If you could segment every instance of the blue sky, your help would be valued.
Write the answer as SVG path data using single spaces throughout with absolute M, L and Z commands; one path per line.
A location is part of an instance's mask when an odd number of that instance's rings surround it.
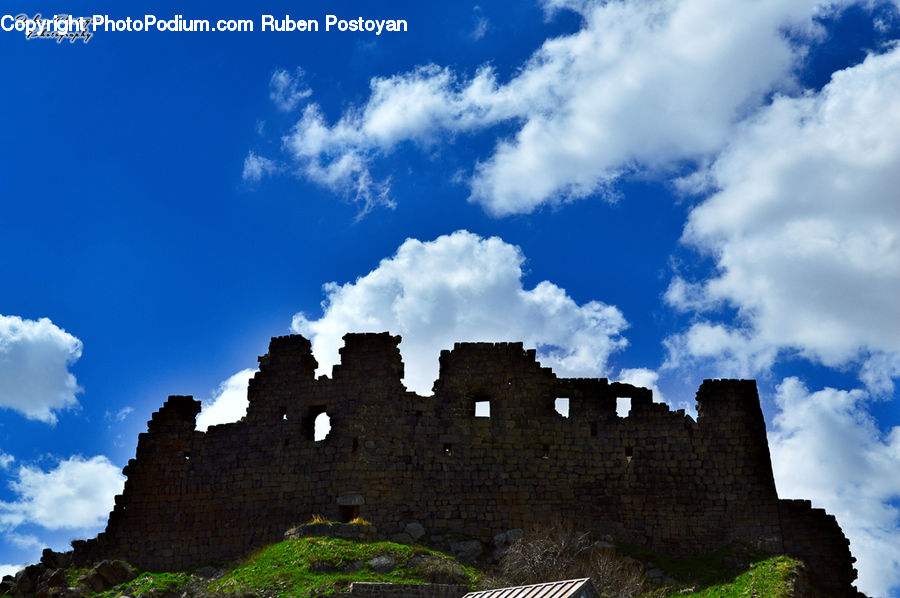
M 300 331 L 311 339 L 324 374 L 334 362 L 344 332 L 389 330 L 402 335 L 408 387 L 427 395 L 440 351 L 458 340 L 522 340 L 560 375 L 602 376 L 653 387 L 657 400 L 692 410 L 694 392 L 704 377 L 758 378 L 780 496 L 809 498 L 837 516 L 859 561 L 861 590 L 900 597 L 900 425 L 896 387 L 900 366 L 900 18 L 896 2 L 649 0 L 642 1 L 536 0 L 523 2 L 234 4 L 196 9 L 173 3 L 123 9 L 121 3 L 47 2 L 4 6 L 3 13 L 173 19 L 252 19 L 254 32 L 95 31 L 88 43 L 25 38 L 23 31 L 0 31 L 0 111 L 5 116 L 0 147 L 0 477 L 0 561 L 8 571 L 39 558 L 40 549 L 100 532 L 145 422 L 170 394 L 192 394 L 205 402 L 199 425 L 240 418 L 246 381 L 271 336 Z M 407 32 L 324 31 L 327 13 L 342 19 L 404 19 Z M 260 32 L 265 14 L 318 20 L 319 32 Z

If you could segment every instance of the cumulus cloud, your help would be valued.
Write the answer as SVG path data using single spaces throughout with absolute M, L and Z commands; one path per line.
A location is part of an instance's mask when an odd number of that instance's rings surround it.
M 671 365 L 710 357 L 722 367 L 747 376 L 768 369 L 779 354 L 794 354 L 831 367 L 857 367 L 868 389 L 887 395 L 893 390 L 892 378 L 900 373 L 900 302 L 900 212 L 897 208 L 897 190 L 900 186 L 900 111 L 896 110 L 900 89 L 900 47 L 883 54 L 869 56 L 863 63 L 834 74 L 830 83 L 820 91 L 794 98 L 780 97 L 741 127 L 740 132 L 707 173 L 718 190 L 691 211 L 682 240 L 716 259 L 716 270 L 707 278 L 694 283 L 675 279 L 665 297 L 677 309 L 704 311 L 720 306 L 738 308 L 735 322 L 696 321 L 687 332 L 668 340 Z
M 294 110 L 302 100 L 312 95 L 312 91 L 304 84 L 303 80 L 304 72 L 301 68 L 297 68 L 294 75 L 283 69 L 278 69 L 272 74 L 269 85 L 270 95 L 271 100 L 279 110 L 286 112 L 290 112 Z
M 209 400 L 205 402 L 197 420 L 196 428 L 201 431 L 206 431 L 210 426 L 225 423 L 235 422 L 245 416 L 248 404 L 247 391 L 250 378 L 257 372 L 253 369 L 245 369 L 233 375 L 220 384 Z
M 0 316 L 0 406 L 15 410 L 28 418 L 54 424 L 57 420 L 56 412 L 78 406 L 76 394 L 82 391 L 75 378 L 68 367 L 80 358 L 82 351 L 82 342 L 45 318 L 35 321 L 13 316 Z
M 787 378 L 778 386 L 775 398 L 779 411 L 769 436 L 775 478 L 780 497 L 813 498 L 814 505 L 834 514 L 851 543 L 851 550 L 858 560 L 858 588 L 870 595 L 888 595 L 890 589 L 900 586 L 900 512 L 897 506 L 900 495 L 900 479 L 895 473 L 900 470 L 900 426 L 882 434 L 868 411 L 869 394 L 861 390 L 844 391 L 831 388 L 810 392 L 798 378 Z
M 683 409 L 691 415 L 696 417 L 696 411 L 692 401 L 684 401 L 677 404 L 672 404 L 662 392 L 659 386 L 659 373 L 654 370 L 646 368 L 622 368 L 615 378 L 617 381 L 635 386 L 646 388 L 652 391 L 654 402 L 667 403 L 671 407 L 675 409 Z M 620 411 L 618 415 L 623 416 L 626 414 Z
M 92 530 L 101 528 L 106 522 L 108 514 L 113 508 L 115 495 L 122 491 L 125 479 L 118 468 L 104 456 L 96 456 L 89 459 L 76 455 L 58 463 L 49 472 L 32 466 L 20 466 L 15 478 L 9 485 L 18 498 L 13 502 L 0 502 L 0 526 L 9 531 L 25 524 L 33 524 L 49 530 L 68 529 Z
M 605 376 L 609 355 L 628 344 L 621 334 L 628 324 L 618 308 L 594 300 L 579 306 L 565 290 L 546 280 L 527 290 L 522 283 L 524 257 L 520 249 L 496 237 L 484 238 L 463 230 L 430 241 L 406 240 L 393 256 L 382 260 L 377 268 L 353 282 L 343 284 L 331 283 L 325 285 L 324 315 L 315 320 L 300 312 L 293 317 L 292 329 L 310 339 L 322 373 L 330 373 L 331 366 L 338 362 L 343 335 L 348 332 L 390 331 L 402 335 L 401 351 L 404 358 L 407 388 L 428 395 L 437 376 L 439 352 L 460 341 L 497 341 L 522 340 L 526 346 L 537 348 L 539 360 L 562 376 Z
M 721 148 L 737 123 L 771 91 L 791 85 L 791 71 L 804 50 L 800 40 L 815 37 L 814 17 L 834 5 L 820 0 L 740 1 L 725 3 L 708 0 L 655 0 L 647 2 L 545 0 L 547 13 L 565 9 L 579 13 L 583 25 L 577 33 L 546 40 L 508 82 L 500 83 L 492 66 L 484 66 L 469 78 L 444 67 L 429 64 L 405 73 L 371 79 L 369 98 L 364 104 L 349 108 L 334 124 L 327 122 L 317 104 L 308 105 L 300 121 L 284 139 L 284 146 L 298 165 L 300 174 L 318 183 L 343 191 L 351 188 L 361 198 L 380 197 L 386 202 L 390 183 L 373 175 L 373 165 L 404 141 L 427 147 L 458 134 L 484 130 L 501 123 L 514 125 L 515 134 L 497 140 L 492 154 L 472 165 L 470 198 L 495 215 L 531 212 L 539 206 L 601 193 L 618 177 L 637 168 L 666 169 L 683 161 L 705 157 Z

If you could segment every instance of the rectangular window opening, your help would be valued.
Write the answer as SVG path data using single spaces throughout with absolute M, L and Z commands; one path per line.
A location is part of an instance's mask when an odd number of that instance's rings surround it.
M 631 407 L 631 397 L 616 397 L 616 410 L 618 417 L 623 418 L 628 417 L 630 413 Z
M 481 417 L 488 418 L 491 416 L 490 405 L 490 400 L 484 400 L 480 401 L 475 401 L 475 417 Z
M 569 418 L 569 411 L 570 403 L 569 398 L 564 397 L 560 397 L 555 399 L 554 407 L 556 412 L 560 415 L 565 418 Z

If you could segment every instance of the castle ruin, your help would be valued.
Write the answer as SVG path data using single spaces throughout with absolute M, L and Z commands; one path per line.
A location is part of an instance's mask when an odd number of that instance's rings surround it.
M 825 595 L 852 596 L 856 573 L 847 540 L 833 517 L 803 501 L 779 499 L 775 489 L 765 427 L 754 380 L 705 380 L 697 392 L 697 420 L 652 400 L 651 390 L 601 379 L 559 378 L 520 343 L 460 343 L 440 354 L 440 373 L 429 398 L 405 389 L 398 335 L 349 333 L 331 377 L 315 377 L 316 363 L 308 340 L 298 335 L 273 338 L 248 389 L 249 407 L 243 421 L 195 430 L 200 403 L 187 396 L 172 396 L 153 416 L 146 433 L 140 434 L 135 458 L 123 470 L 128 479 L 102 534 L 80 547 L 82 551 L 124 559 L 147 569 L 177 569 L 238 558 L 259 546 L 281 540 L 284 530 L 317 514 L 339 521 L 361 515 L 390 537 L 412 521 L 420 522 L 433 535 L 475 538 L 487 543 L 496 533 L 544 522 L 563 513 L 576 526 L 671 555 L 689 556 L 706 553 L 738 540 L 770 553 L 785 553 L 805 560 L 812 580 Z M 315 440 L 315 417 L 327 413 L 332 428 L 323 440 Z M 616 415 L 617 399 L 631 399 L 628 417 Z M 568 399 L 568 417 L 556 411 L 556 399 Z M 476 417 L 477 402 L 489 407 L 489 417 Z

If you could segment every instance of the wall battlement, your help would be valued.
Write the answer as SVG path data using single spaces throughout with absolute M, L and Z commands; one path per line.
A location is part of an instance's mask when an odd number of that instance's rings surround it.
M 234 559 L 263 544 L 280 540 L 285 530 L 317 513 L 336 520 L 361 515 L 387 535 L 398 533 L 409 521 L 418 521 L 434 535 L 458 534 L 487 541 L 501 531 L 530 526 L 564 513 L 576 526 L 673 555 L 695 555 L 738 540 L 772 552 L 786 552 L 806 559 L 823 592 L 849 596 L 855 575 L 847 541 L 834 518 L 797 501 L 778 500 L 755 381 L 706 379 L 697 392 L 698 420 L 653 401 L 650 390 L 602 379 L 560 378 L 537 361 L 535 351 L 517 343 L 460 343 L 440 354 L 440 373 L 429 398 L 405 390 L 398 335 L 346 334 L 340 362 L 329 376 L 317 377 L 309 340 L 297 335 L 273 338 L 248 389 L 249 408 L 243 421 L 194 430 L 200 402 L 174 395 L 152 417 L 125 472 L 128 478 L 104 533 L 91 543 L 90 550 L 152 569 L 171 569 Z M 323 440 L 314 439 L 315 419 L 324 413 L 330 418 L 331 430 Z M 632 401 L 628 417 L 618 417 L 615 406 L 621 397 Z M 557 399 L 568 399 L 568 417 L 556 411 Z M 478 403 L 488 405 L 490 417 L 475 416 Z

